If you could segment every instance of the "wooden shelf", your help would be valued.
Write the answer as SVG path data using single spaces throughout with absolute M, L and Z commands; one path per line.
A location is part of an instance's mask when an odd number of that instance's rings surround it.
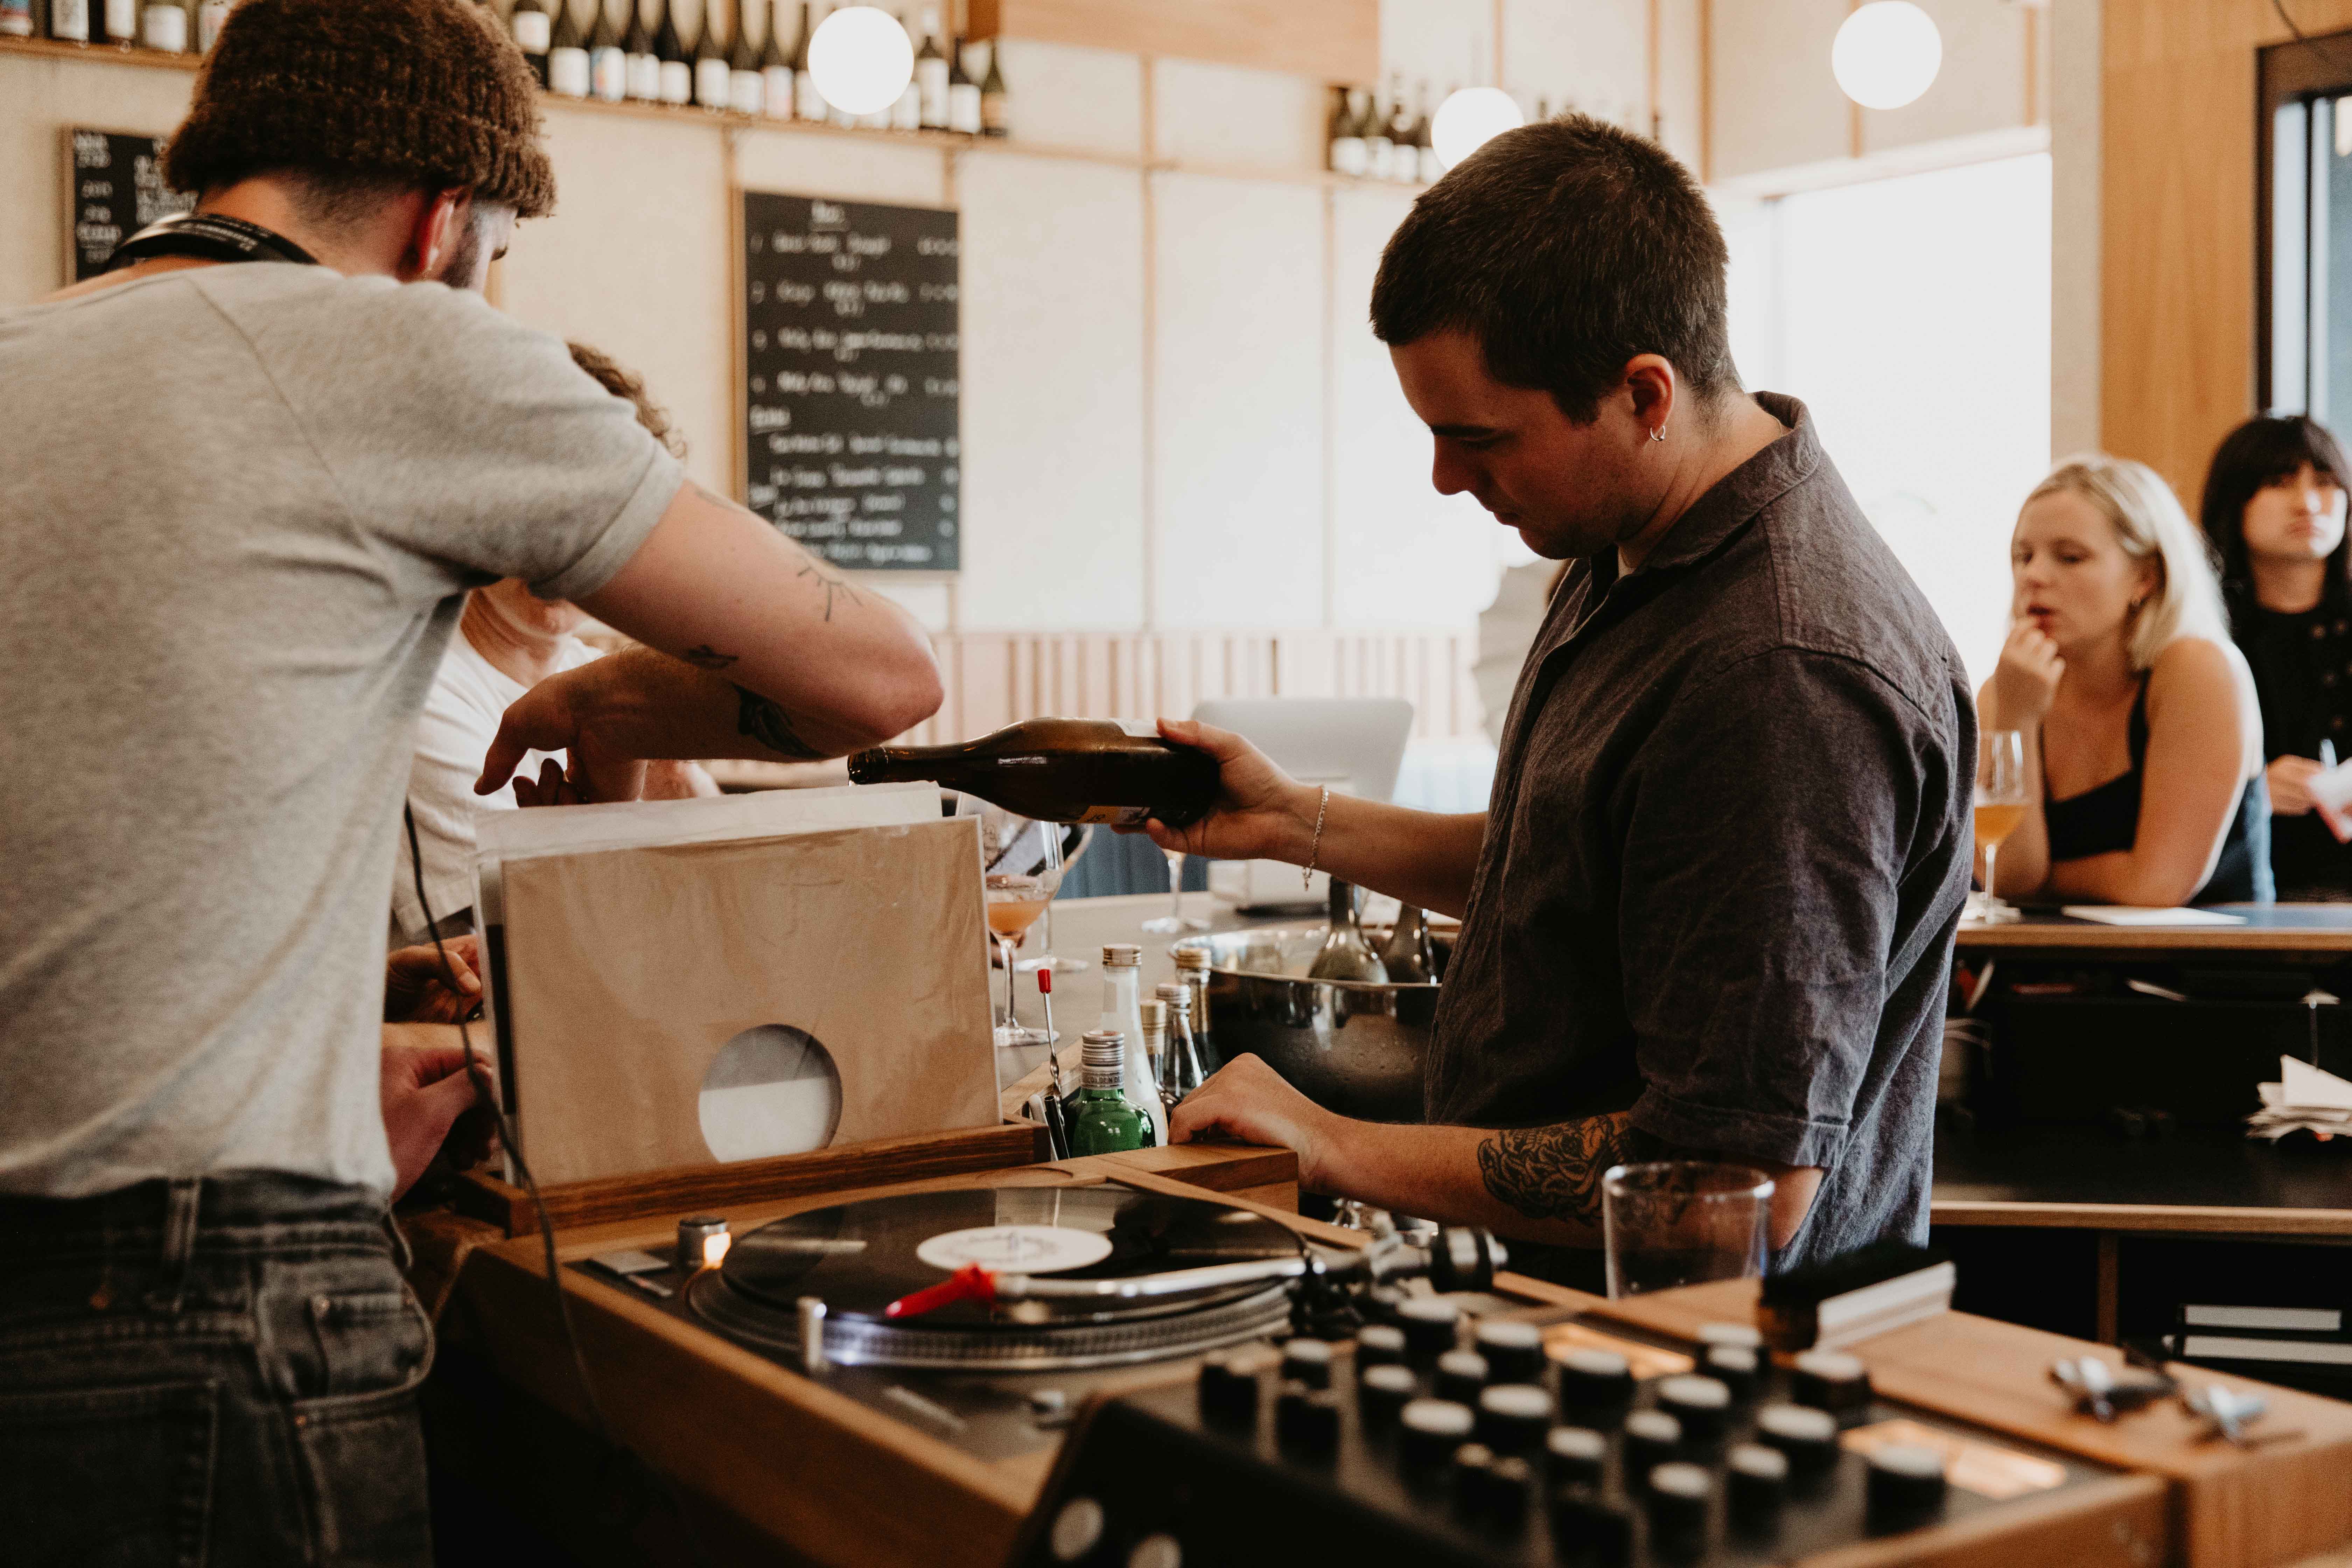
M 547 110 L 656 120 L 730 133 L 749 132 L 852 139 L 867 144 L 930 149 L 947 156 L 997 153 L 1080 162 L 1156 174 L 1314 185 L 1339 189 L 1370 188 L 1418 193 L 1426 186 L 1345 175 L 1323 170 L 1157 159 L 1073 147 L 933 131 L 890 131 L 841 127 L 824 122 L 773 119 L 698 107 L 572 98 L 542 92 L 541 101 Z M 81 45 L 53 40 L 0 37 L 0 55 L 188 71 L 200 68 L 202 57 L 105 45 Z

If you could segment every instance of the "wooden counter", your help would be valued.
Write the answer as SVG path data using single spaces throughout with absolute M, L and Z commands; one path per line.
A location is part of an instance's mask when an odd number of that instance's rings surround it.
M 2227 926 L 2116 926 L 2076 919 L 2050 910 L 2030 910 L 2021 921 L 1994 925 L 1961 924 L 1956 945 L 1963 957 L 2018 952 L 2035 954 L 2082 953 L 2109 956 L 2228 952 L 2293 954 L 2330 963 L 2352 960 L 2352 904 L 2216 904 L 2215 910 L 2244 917 L 2245 924 Z

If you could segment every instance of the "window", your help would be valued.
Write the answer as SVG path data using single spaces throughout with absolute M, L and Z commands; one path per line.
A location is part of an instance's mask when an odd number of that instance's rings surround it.
M 2011 590 L 2007 544 L 2021 502 L 2050 466 L 2050 158 L 2033 154 L 1794 195 L 1723 211 L 1731 256 L 1730 324 L 1737 363 L 1748 388 L 1787 393 L 1805 403 L 1824 445 L 1860 504 L 1941 616 L 1976 681 L 1990 675 L 2006 633 Z
M 2258 214 L 2258 405 L 2273 413 L 2304 413 L 2329 424 L 2352 415 L 2352 34 L 2340 34 L 2261 50 L 2262 115 L 2259 142 L 2265 199 Z

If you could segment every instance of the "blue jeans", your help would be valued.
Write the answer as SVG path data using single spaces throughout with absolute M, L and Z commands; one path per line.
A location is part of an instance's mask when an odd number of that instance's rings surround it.
M 0 1196 L 0 1556 L 12 1564 L 93 1568 L 267 1564 L 429 1565 L 431 1555 L 425 1454 L 415 1393 L 431 1363 L 431 1328 L 395 1268 L 380 1204 L 358 1189 L 272 1173 L 234 1173 L 204 1180 L 154 1181 L 80 1201 Z

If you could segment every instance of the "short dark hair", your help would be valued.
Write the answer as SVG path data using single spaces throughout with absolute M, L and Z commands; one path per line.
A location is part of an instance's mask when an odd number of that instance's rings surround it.
M 579 342 L 568 342 L 566 345 L 576 365 L 598 382 L 610 394 L 632 403 L 639 424 L 674 456 L 684 459 L 688 452 L 686 441 L 675 429 L 668 413 L 652 400 L 641 375 L 617 363 L 601 351 Z
M 1727 247 L 1705 195 L 1687 170 L 1654 142 L 1586 115 L 1567 115 L 1497 135 L 1422 195 L 1386 247 L 1371 296 L 1371 325 L 1381 342 L 1401 347 L 1438 331 L 1461 330 L 1480 342 L 1488 374 L 1505 384 L 1547 390 L 1570 419 L 1589 424 L 1633 357 L 1649 352 L 1664 356 L 1706 405 L 1740 389 L 1726 327 Z
M 2220 560 L 2222 586 L 2233 622 L 2242 626 L 2252 603 L 2252 582 L 2243 529 L 2244 509 L 2260 490 L 2290 478 L 2307 463 L 2340 489 L 2352 489 L 2352 464 L 2339 441 L 2326 426 L 2304 415 L 2252 417 L 2231 431 L 2218 447 L 2205 479 L 2199 521 Z M 2323 602 L 2340 606 L 2352 599 L 2352 534 L 2329 555 Z

